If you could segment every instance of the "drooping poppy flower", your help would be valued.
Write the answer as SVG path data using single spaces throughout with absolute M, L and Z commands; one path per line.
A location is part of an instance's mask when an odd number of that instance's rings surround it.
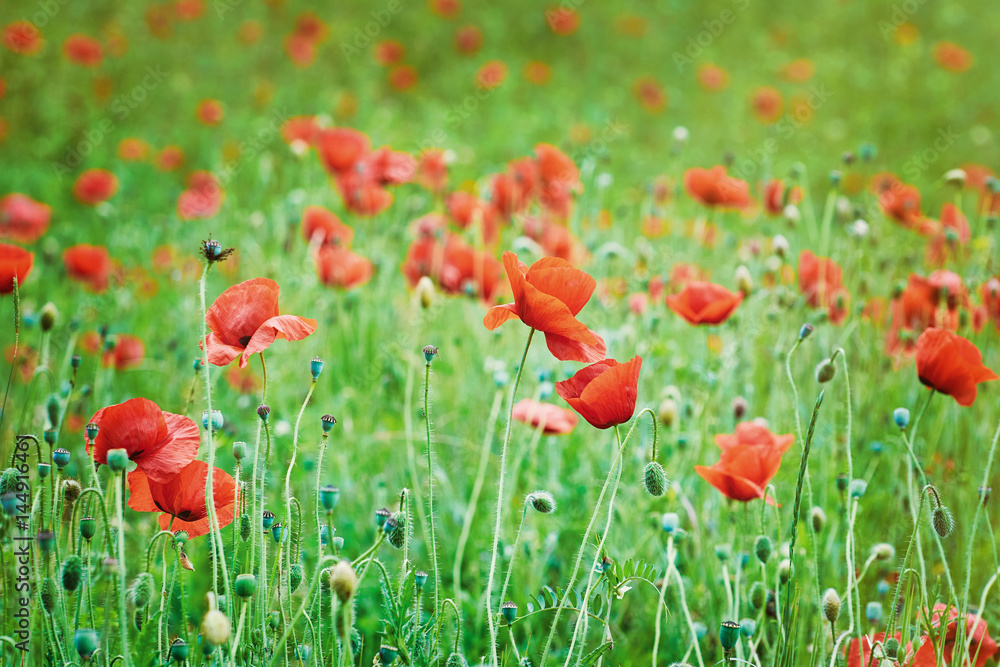
M 752 97 L 752 107 L 755 117 L 762 123 L 768 124 L 775 123 L 781 116 L 783 108 L 783 100 L 780 92 L 776 89 L 772 87 L 760 87 L 754 93 Z
M 503 61 L 497 60 L 492 60 L 484 64 L 479 70 L 476 75 L 475 80 L 476 85 L 487 90 L 491 90 L 501 85 L 505 80 L 507 76 L 507 66 Z
M 11 193 L 0 198 L 0 238 L 6 238 L 21 243 L 32 243 L 36 241 L 47 231 L 51 216 L 51 208 L 46 204 L 34 200 L 29 196 L 18 193 Z
M 318 243 L 322 245 L 332 245 L 350 248 L 354 234 L 353 228 L 348 225 L 342 223 L 338 216 L 322 206 L 308 206 L 304 210 L 301 222 L 302 234 L 306 241 Z
M 127 137 L 120 141 L 117 148 L 117 155 L 121 160 L 131 162 L 137 162 L 144 161 L 148 158 L 150 151 L 150 147 L 148 143 L 141 139 L 133 137 Z
M 13 293 L 15 276 L 20 290 L 33 267 L 34 254 L 21 247 L 0 242 L 0 295 Z
M 4 44 L 7 49 L 18 54 L 31 56 L 40 52 L 44 43 L 40 32 L 34 24 L 26 20 L 17 20 L 4 27 Z
M 215 126 L 220 124 L 224 117 L 224 107 L 220 101 L 213 99 L 204 99 L 198 103 L 195 113 L 197 119 L 203 124 L 207 126 Z
M 134 398 L 123 403 L 102 408 L 96 412 L 90 421 L 97 424 L 100 430 L 93 441 L 86 435 L 86 450 L 98 464 L 106 464 L 108 451 L 114 449 L 126 449 L 129 459 L 136 463 L 150 478 L 158 482 L 167 482 L 176 475 L 195 458 L 200 442 L 200 433 L 196 424 L 187 417 L 162 411 L 156 403 L 146 398 Z
M 720 434 L 715 436 L 715 442 L 722 451 L 719 462 L 710 467 L 699 465 L 694 466 L 695 471 L 728 498 L 744 502 L 763 497 L 767 486 L 776 474 L 780 466 L 782 457 L 794 443 L 794 434 L 776 435 L 763 425 L 752 421 L 739 423 L 733 434 Z M 769 495 L 768 501 L 773 503 Z
M 112 268 L 112 263 L 106 247 L 87 244 L 78 244 L 63 251 L 63 261 L 68 276 L 72 279 L 88 286 L 92 291 L 101 292 L 107 289 Z
M 110 199 L 118 191 L 118 178 L 112 173 L 103 169 L 94 168 L 83 171 L 73 185 L 73 195 L 81 204 L 94 206 Z
M 114 347 L 105 351 L 102 362 L 105 367 L 113 367 L 119 372 L 131 369 L 141 364 L 144 359 L 145 347 L 143 341 L 136 336 L 125 334 L 121 334 L 114 337 Z
M 520 319 L 524 324 L 545 334 L 548 348 L 558 360 L 594 363 L 606 357 L 606 346 L 603 339 L 575 318 L 589 300 L 596 286 L 596 281 L 590 276 L 562 259 L 551 257 L 541 258 L 529 268 L 517 260 L 516 254 L 506 251 L 503 255 L 503 264 L 514 295 L 514 303 L 492 307 L 484 319 L 484 326 L 492 331 L 510 319 Z
M 625 363 L 620 363 L 613 359 L 604 359 L 582 369 L 569 379 L 556 384 L 556 391 L 567 403 L 595 428 L 604 429 L 624 423 L 633 417 L 637 399 L 637 386 L 643 358 L 637 356 Z
M 544 435 L 555 435 L 571 433 L 575 428 L 579 419 L 573 411 L 548 403 L 525 398 L 519 401 L 514 405 L 512 418 L 522 423 L 529 424 L 534 428 L 542 427 Z
M 712 207 L 717 206 L 724 208 L 744 208 L 750 204 L 749 185 L 746 181 L 727 175 L 725 166 L 718 165 L 709 169 L 697 168 L 691 168 L 686 171 L 683 178 L 684 186 L 689 195 L 704 205 Z
M 70 62 L 87 67 L 97 67 L 103 62 L 103 53 L 101 45 L 99 41 L 86 35 L 77 33 L 68 36 L 63 45 L 63 54 Z
M 937 667 L 938 663 L 936 656 L 940 641 L 940 630 L 942 623 L 947 622 L 942 658 L 945 665 L 950 665 L 956 662 L 955 653 L 960 612 L 952 606 L 939 603 L 934 605 L 930 618 L 930 625 L 933 631 L 933 640 L 924 635 L 909 667 Z M 965 614 L 963 619 L 966 626 L 964 635 L 969 644 L 968 657 L 962 656 L 957 660 L 958 664 L 976 667 L 984 667 L 998 652 L 997 642 L 990 637 L 986 621 L 981 618 L 977 619 L 974 614 Z M 946 622 L 944 615 L 946 608 L 948 613 Z M 959 647 L 960 655 L 963 647 Z
M 189 539 L 210 533 L 211 527 L 206 505 L 206 490 L 208 474 L 208 464 L 202 461 L 191 461 L 177 474 L 166 481 L 154 481 L 142 467 L 130 473 L 127 478 L 130 494 L 128 504 L 133 510 L 145 512 L 163 512 L 158 519 L 160 529 L 187 532 Z M 216 467 L 213 473 L 213 502 L 219 529 L 232 524 L 237 498 L 236 483 L 229 474 Z
M 207 338 L 207 349 L 208 361 L 214 365 L 225 366 L 240 356 L 240 367 L 246 367 L 252 354 L 265 351 L 277 338 L 293 341 L 303 339 L 315 331 L 317 324 L 315 320 L 292 315 L 279 315 L 278 305 L 279 285 L 268 278 L 256 278 L 237 284 L 223 292 L 215 301 L 206 314 L 206 322 L 210 331 Z
M 970 52 L 955 43 L 946 41 L 936 43 L 933 50 L 933 55 L 936 62 L 945 70 L 958 73 L 964 72 L 971 68 L 973 63 L 973 57 Z
M 336 287 L 349 290 L 364 285 L 371 279 L 373 272 L 373 266 L 371 261 L 355 253 L 346 247 L 326 245 L 317 249 L 315 256 L 316 269 L 321 282 L 327 287 Z
M 342 174 L 351 170 L 362 157 L 370 151 L 370 142 L 366 134 L 350 128 L 328 128 L 319 131 L 316 137 L 316 146 L 321 162 L 328 172 L 334 175 Z
M 918 338 L 916 344 L 916 365 L 918 377 L 921 383 L 939 392 L 952 396 L 960 406 L 970 406 L 976 399 L 978 383 L 996 380 L 998 376 L 991 370 L 983 365 L 981 352 L 975 345 L 966 339 L 950 331 L 932 327 L 923 332 Z
M 463 55 L 473 55 L 481 48 L 483 40 L 482 32 L 479 27 L 472 25 L 457 28 L 455 35 L 455 47 L 458 52 Z
M 708 282 L 696 281 L 690 281 L 679 294 L 666 296 L 666 304 L 675 313 L 693 325 L 705 324 L 716 325 L 726 321 L 743 301 L 744 296 L 743 292 L 733 292 L 720 285 Z

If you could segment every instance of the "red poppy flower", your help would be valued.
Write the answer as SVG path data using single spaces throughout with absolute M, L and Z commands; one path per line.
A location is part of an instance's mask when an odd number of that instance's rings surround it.
M 787 202 L 786 198 L 785 183 L 780 179 L 771 179 L 765 188 L 764 199 L 764 206 L 767 214 L 773 216 L 781 215 L 783 212 L 787 203 L 798 204 L 802 198 L 802 190 L 797 186 L 787 192 Z
M 778 471 L 783 454 L 790 449 L 794 441 L 794 434 L 777 435 L 761 424 L 751 421 L 738 424 L 733 434 L 720 434 L 715 436 L 715 442 L 722 451 L 719 462 L 710 467 L 699 465 L 694 466 L 696 472 L 728 498 L 744 502 L 764 497 L 765 489 Z M 774 504 L 769 495 L 768 501 Z
M 955 247 L 967 244 L 971 237 L 971 230 L 967 219 L 953 203 L 947 202 L 942 207 L 939 224 L 933 225 L 935 231 L 927 247 L 926 260 L 928 264 L 937 265 L 944 265 Z
M 365 134 L 351 128 L 329 128 L 318 131 L 316 138 L 316 144 L 321 162 L 328 172 L 335 175 L 347 172 L 366 154 L 370 151 L 370 141 Z
M 717 325 L 727 320 L 742 302 L 744 297 L 743 292 L 733 292 L 722 286 L 710 282 L 692 281 L 687 284 L 679 294 L 666 296 L 666 305 L 675 313 L 694 325 L 704 324 Z
M 799 257 L 798 273 L 799 287 L 810 307 L 830 306 L 831 301 L 831 295 L 842 287 L 842 269 L 834 260 L 817 256 L 809 250 L 803 250 Z
M 18 288 L 20 290 L 25 280 L 30 273 L 33 267 L 34 254 L 27 250 L 10 244 L 0 243 L 0 294 L 12 294 L 14 290 L 14 279 L 17 278 Z
M 457 235 L 448 234 L 443 244 L 432 234 L 422 234 L 409 247 L 401 269 L 410 287 L 414 287 L 421 277 L 428 276 L 438 283 L 445 293 L 452 294 L 475 295 L 487 302 L 493 301 L 501 286 L 502 266 L 492 255 L 474 249 Z
M 457 29 L 455 35 L 455 47 L 458 52 L 463 55 L 473 55 L 481 48 L 483 40 L 482 32 L 476 25 L 468 25 Z
M 774 123 L 780 118 L 783 107 L 783 100 L 780 92 L 776 89 L 772 87 L 760 87 L 754 93 L 752 100 L 752 106 L 755 117 L 761 122 L 767 124 Z
M 301 224 L 303 237 L 308 241 L 350 248 L 355 231 L 350 226 L 343 224 L 335 214 L 322 206 L 307 206 L 303 213 Z
M 93 442 L 86 436 L 87 451 L 98 464 L 106 464 L 108 451 L 114 449 L 125 449 L 128 453 L 128 458 L 133 461 L 152 479 L 158 482 L 168 482 L 195 458 L 200 442 L 200 434 L 197 425 L 187 417 L 162 411 L 156 403 L 144 398 L 134 398 L 123 403 L 102 408 L 96 412 L 90 421 L 99 425 L 98 435 Z
M 192 538 L 207 534 L 211 528 L 206 505 L 206 489 L 208 473 L 208 464 L 202 461 L 192 461 L 170 480 L 155 482 L 141 467 L 129 474 L 127 479 L 130 493 L 128 504 L 133 510 L 147 512 L 163 512 L 157 521 L 161 528 L 175 531 L 184 530 Z M 236 484 L 232 477 L 221 469 L 215 467 L 213 475 L 213 500 L 219 528 L 227 527 L 233 520 L 237 497 Z
M 120 141 L 117 148 L 117 155 L 122 161 L 137 162 L 146 160 L 150 151 L 149 143 L 141 139 L 132 137 L 127 137 Z
M 749 186 L 747 182 L 737 178 L 728 176 L 725 167 L 720 164 L 709 169 L 697 168 L 689 168 L 684 175 L 684 186 L 690 196 L 706 206 L 718 206 L 724 208 L 743 208 L 750 205 Z
M 875 642 L 880 642 L 884 641 L 886 633 L 880 632 L 871 637 L 864 635 L 860 639 L 856 638 L 852 639 L 847 650 L 847 667 L 870 667 L 871 662 L 871 653 Z M 913 657 L 912 644 L 908 643 L 905 647 L 903 664 L 913 667 L 908 661 Z M 897 641 L 901 639 L 901 633 L 896 633 L 896 637 Z M 900 663 L 893 662 L 893 666 Z
M 51 216 L 51 209 L 48 205 L 34 200 L 29 196 L 18 193 L 11 193 L 0 198 L 0 238 L 6 238 L 21 243 L 32 243 L 36 241 L 47 231 Z
M 26 20 L 19 20 L 9 24 L 4 29 L 4 44 L 7 49 L 15 53 L 23 55 L 35 55 L 40 51 L 43 45 L 43 40 L 40 32 L 34 24 Z
M 982 364 L 982 354 L 976 346 L 966 339 L 945 329 L 940 329 L 931 327 L 922 333 L 916 341 L 916 365 L 919 380 L 926 386 L 953 397 L 959 405 L 970 406 L 976 399 L 978 383 L 996 380 L 998 376 Z
M 562 36 L 567 36 L 572 34 L 578 30 L 580 23 L 580 17 L 578 12 L 574 9 L 570 7 L 556 7 L 545 11 L 545 20 L 554 34 Z
M 177 209 L 178 216 L 183 220 L 208 219 L 217 215 L 225 198 L 225 193 L 215 175 L 207 171 L 197 171 L 190 174 L 188 178 L 188 188 L 181 192 L 178 198 Z
M 493 60 L 486 63 L 480 68 L 475 77 L 475 83 L 481 88 L 489 90 L 500 86 L 505 80 L 507 76 L 507 66 L 503 61 Z
M 597 282 L 590 276 L 562 259 L 551 257 L 541 258 L 529 268 L 517 260 L 516 254 L 506 251 L 503 255 L 503 264 L 514 295 L 514 303 L 492 307 L 484 319 L 484 326 L 492 331 L 510 319 L 519 319 L 528 326 L 545 333 L 548 348 L 557 359 L 593 363 L 606 357 L 606 346 L 603 340 L 575 318 L 591 296 Z
M 217 298 L 206 314 L 206 321 L 210 330 L 207 339 L 207 351 L 209 363 L 224 367 L 240 356 L 240 367 L 246 367 L 252 354 L 265 351 L 276 339 L 301 340 L 313 333 L 317 325 L 315 320 L 292 315 L 278 315 L 279 286 L 274 281 L 264 278 L 256 278 L 238 284 L 228 289 Z
M 719 91 L 724 89 L 730 84 L 730 76 L 728 72 L 720 66 L 710 63 L 706 63 L 698 67 L 697 74 L 698 83 L 705 89 L 711 91 Z
M 293 148 L 294 153 L 301 154 L 314 144 L 318 135 L 322 130 L 315 116 L 295 116 L 284 122 L 281 128 L 282 139 Z
M 400 65 L 392 68 L 388 75 L 388 81 L 391 87 L 398 91 L 407 91 L 415 87 L 419 80 L 419 76 L 416 68 L 410 65 Z
M 934 605 L 930 621 L 934 637 L 932 642 L 928 636 L 921 637 L 921 643 L 914 656 L 910 667 L 937 667 L 936 653 L 940 640 L 940 627 L 944 621 L 943 612 L 948 609 L 947 628 L 944 636 L 943 659 L 945 666 L 954 663 L 959 611 L 953 607 L 938 603 Z M 976 667 L 983 667 L 999 651 L 996 642 L 989 635 L 986 621 L 971 614 L 964 615 L 966 641 L 970 640 L 968 658 L 962 658 L 958 661 L 963 665 L 970 664 Z
M 404 45 L 397 40 L 391 39 L 386 39 L 376 44 L 374 50 L 375 61 L 380 65 L 387 66 L 397 64 L 401 62 L 405 57 L 406 49 Z
M 583 189 L 578 168 L 571 158 L 556 147 L 549 144 L 542 143 L 535 146 L 537 172 L 541 182 L 543 205 L 547 198 L 559 198 L 562 194 L 568 196 L 569 191 L 581 192 Z
M 595 428 L 605 429 L 627 422 L 634 414 L 637 398 L 637 385 L 643 359 L 637 356 L 622 364 L 613 359 L 605 359 L 579 370 L 571 379 L 556 383 L 556 391 L 567 403 Z
M 656 79 L 647 76 L 637 79 L 633 85 L 633 94 L 647 112 L 657 113 L 663 110 L 668 105 L 668 99 L 663 87 Z
M 158 170 L 166 172 L 173 171 L 179 168 L 184 162 L 184 152 L 179 146 L 173 145 L 169 145 L 160 150 L 154 159 L 154 163 Z
M 68 276 L 72 279 L 85 284 L 93 291 L 101 292 L 107 289 L 112 268 L 111 260 L 106 247 L 87 244 L 78 244 L 63 251 L 63 261 Z
M 350 290 L 365 284 L 371 279 L 373 272 L 373 266 L 371 261 L 353 252 L 348 247 L 324 246 L 318 249 L 315 255 L 315 261 L 318 275 L 322 283 L 329 287 L 337 287 Z
M 19 345 L 15 351 L 15 346 L 12 344 L 6 347 L 4 356 L 5 360 L 13 366 L 19 373 L 22 382 L 26 384 L 30 382 L 38 365 L 39 357 L 38 351 L 30 346 L 24 345 Z
M 114 174 L 106 170 L 97 168 L 84 171 L 77 179 L 73 187 L 73 195 L 81 204 L 94 206 L 111 198 L 118 191 L 118 179 Z
M 287 54 L 295 65 L 302 68 L 307 67 L 315 60 L 316 52 L 316 44 L 312 39 L 295 34 L 288 34 L 284 40 L 284 47 Z
M 117 371 L 124 371 L 135 367 L 143 362 L 145 350 L 144 343 L 138 337 L 126 334 L 115 336 L 113 349 L 104 351 L 103 362 L 104 367 L 114 366 Z
M 568 434 L 574 430 L 579 420 L 577 416 L 573 411 L 550 404 L 530 399 L 522 399 L 515 404 L 513 410 L 513 419 L 526 424 L 530 424 L 534 428 L 542 427 L 544 435 Z
M 379 184 L 371 171 L 362 171 L 356 170 L 341 174 L 336 179 L 336 186 L 346 208 L 354 214 L 365 217 L 372 217 L 381 213 L 390 207 L 394 200 L 394 195 Z
M 935 60 L 943 69 L 954 72 L 960 73 L 969 70 L 973 63 L 973 57 L 970 52 L 955 43 L 946 41 L 936 43 L 933 50 L 933 55 Z
M 878 195 L 879 203 L 885 215 L 911 229 L 919 228 L 920 222 L 924 217 L 920 209 L 921 197 L 919 190 L 914 186 L 896 182 L 889 182 L 888 186 L 883 186 Z
M 448 174 L 448 161 L 444 150 L 437 148 L 427 148 L 418 157 L 416 173 L 414 178 L 415 182 L 431 192 L 440 192 L 444 190 L 447 184 Z
M 203 124 L 207 126 L 215 126 L 220 124 L 224 117 L 224 109 L 222 105 L 218 100 L 212 99 L 204 99 L 197 104 L 196 111 L 196 118 Z
M 247 395 L 259 393 L 262 387 L 262 380 L 249 368 L 240 368 L 239 365 L 231 365 L 225 374 L 226 382 L 232 389 L 241 394 Z
M 461 12 L 462 5 L 460 0 L 429 0 L 428 4 L 432 12 L 443 18 L 450 19 L 454 18 Z
M 525 79 L 530 83 L 534 85 L 544 85 L 550 80 L 552 73 L 551 67 L 546 62 L 534 60 L 526 64 L 523 71 Z
M 370 174 L 376 183 L 382 186 L 391 185 L 397 185 L 410 182 L 413 178 L 417 169 L 417 160 L 411 155 L 407 153 L 393 150 L 388 147 L 382 147 L 364 156 L 357 168 Z
M 100 65 L 103 59 L 103 54 L 101 45 L 99 41 L 86 35 L 80 34 L 72 34 L 64 41 L 63 50 L 64 56 L 71 62 L 87 67 L 96 67 Z

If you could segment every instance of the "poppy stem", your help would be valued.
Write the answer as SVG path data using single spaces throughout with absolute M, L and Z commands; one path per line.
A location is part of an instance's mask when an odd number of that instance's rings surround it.
M 500 595 L 501 605 L 505 600 L 517 553 L 517 549 L 519 545 L 521 534 L 526 517 L 529 504 L 532 498 L 530 493 L 525 499 L 523 504 L 522 515 L 519 523 L 518 528 L 513 546 L 511 559 L 508 565 L 507 574 Z
M 284 492 L 283 496 L 285 501 L 285 518 L 283 524 L 283 530 L 291 530 L 291 517 L 292 505 L 291 482 L 291 475 L 295 465 L 299 440 L 299 433 L 301 420 L 305 410 L 309 403 L 316 386 L 317 380 L 313 379 L 309 389 L 300 409 L 294 426 L 293 435 L 292 453 L 286 473 Z
M 918 495 L 918 508 L 906 553 L 900 568 L 892 603 L 889 620 L 887 624 L 886 637 L 893 637 L 896 628 L 897 612 L 901 590 L 903 585 L 903 578 L 907 573 L 913 552 L 914 545 L 917 541 L 918 532 L 924 510 L 924 498 L 933 487 L 926 485 Z
M 514 403 L 528 352 L 536 329 L 531 328 L 514 381 L 509 402 L 506 429 L 501 455 L 498 486 L 498 492 L 492 551 L 490 568 L 485 596 L 486 600 L 487 619 L 490 633 L 490 642 L 489 646 L 491 665 L 497 667 L 498 663 L 496 652 L 497 636 L 497 630 L 492 603 L 492 596 L 499 546 L 503 502 L 504 482 L 504 469 L 512 428 Z
M 121 472 L 121 483 L 118 487 L 118 501 L 116 505 L 118 525 L 117 537 L 119 557 L 118 568 L 119 627 L 121 635 L 123 662 L 125 667 L 130 666 L 130 655 L 128 643 L 128 623 L 126 619 L 126 568 L 123 507 L 124 503 L 125 471 Z
M 434 489 L 433 444 L 430 408 L 430 391 L 431 361 L 426 361 L 425 366 L 425 378 L 423 408 L 426 433 L 426 450 L 428 485 L 428 518 L 430 533 L 430 543 L 434 574 L 434 584 L 435 642 L 439 644 L 441 624 L 440 589 L 441 585 L 435 526 Z

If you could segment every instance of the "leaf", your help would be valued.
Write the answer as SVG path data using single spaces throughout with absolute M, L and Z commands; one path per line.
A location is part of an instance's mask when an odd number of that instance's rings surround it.
M 613 642 L 610 641 L 603 644 L 582 658 L 580 663 L 580 667 L 588 667 L 596 663 L 602 656 L 613 648 Z

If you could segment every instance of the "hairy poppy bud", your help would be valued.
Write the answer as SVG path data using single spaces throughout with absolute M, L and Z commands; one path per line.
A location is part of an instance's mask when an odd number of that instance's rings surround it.
M 895 556 L 895 549 L 890 543 L 876 543 L 871 549 L 871 554 L 876 560 L 883 561 L 887 561 L 893 559 Z
M 202 633 L 205 640 L 214 645 L 219 646 L 223 645 L 228 641 L 231 633 L 231 623 L 224 613 L 216 609 L 211 609 L 206 614 L 203 620 L 202 627 Z
M 350 563 L 346 560 L 341 560 L 331 569 L 331 588 L 337 596 L 341 603 L 346 603 L 353 596 L 357 583 L 357 576 Z
M 644 486 L 646 491 L 652 496 L 657 497 L 663 496 L 668 487 L 669 483 L 666 473 L 660 464 L 655 461 L 651 461 L 645 466 L 644 475 Z
M 126 449 L 119 448 L 117 449 L 112 449 L 107 452 L 107 463 L 110 469 L 114 472 L 123 472 L 127 466 L 128 458 L 128 453 Z
M 813 333 L 814 329 L 813 325 L 806 323 L 801 326 L 799 333 L 799 340 L 801 341 L 807 338 Z
M 262 422 L 267 423 L 269 418 L 270 410 L 269 406 L 263 404 L 257 407 L 257 413 Z
M 772 552 L 772 544 L 770 538 L 764 535 L 760 535 L 755 539 L 754 550 L 758 559 L 762 564 L 766 564 L 768 561 Z
M 88 661 L 98 648 L 98 635 L 93 629 L 83 628 L 75 631 L 74 635 L 73 646 L 83 661 Z
M 324 362 L 321 358 L 317 356 L 312 358 L 310 362 L 310 370 L 313 380 L 317 380 L 321 373 L 324 367 Z
M 910 412 L 907 408 L 896 408 L 893 413 L 893 420 L 899 428 L 904 429 L 908 425 L 910 418 Z
M 152 597 L 155 582 L 153 577 L 150 573 L 142 572 L 133 582 L 129 594 L 136 608 L 142 609 L 148 604 Z
M 780 257 L 785 257 L 789 251 L 790 245 L 787 239 L 783 235 L 779 234 L 772 237 L 772 248 L 775 254 Z
M 826 515 L 822 508 L 816 506 L 810 509 L 810 519 L 812 528 L 815 533 L 821 532 L 826 522 Z
M 884 640 L 883 646 L 886 657 L 890 660 L 897 660 L 900 646 L 898 640 L 892 636 Z
M 786 558 L 779 562 L 778 569 L 779 580 L 780 580 L 782 584 L 786 584 L 791 577 L 793 570 L 792 564 L 790 560 Z
M 52 395 L 48 399 L 46 403 L 46 409 L 49 422 L 53 427 L 58 426 L 61 411 L 59 402 L 56 396 Z
M 833 379 L 836 373 L 836 365 L 828 358 L 820 362 L 815 369 L 815 377 L 818 383 L 826 383 Z
M 679 409 L 676 401 L 672 398 L 665 398 L 660 404 L 658 411 L 658 415 L 661 422 L 665 427 L 669 428 L 677 421 L 679 413 Z
M 280 627 L 280 623 L 281 617 L 279 611 L 276 610 L 269 613 L 268 618 L 268 626 L 272 631 L 276 631 Z
M 75 555 L 70 555 L 64 561 L 62 566 L 61 579 L 62 585 L 64 589 L 71 592 L 76 590 L 80 584 L 83 571 L 83 563 L 79 556 Z
M 422 276 L 416 286 L 415 291 L 422 308 L 426 310 L 432 305 L 435 294 L 435 290 L 433 282 L 428 276 Z
M 753 288 L 753 280 L 749 270 L 744 264 L 737 267 L 735 274 L 735 279 L 737 290 L 743 292 L 745 296 L 750 294 Z
M 821 600 L 821 606 L 824 615 L 828 622 L 835 624 L 839 616 L 841 605 L 841 601 L 836 590 L 832 588 L 828 588 L 823 594 Z
M 394 548 L 401 549 L 405 546 L 408 535 L 405 512 L 399 511 L 387 520 L 385 525 L 387 534 L 387 539 Z M 388 528 L 391 522 L 393 524 L 391 529 Z
M 446 662 L 446 667 L 469 667 L 469 663 L 462 653 L 453 652 Z
M 75 479 L 65 479 L 62 484 L 62 489 L 63 497 L 67 504 L 72 504 L 79 498 L 82 493 L 82 487 Z
M 738 396 L 733 399 L 731 406 L 734 418 L 737 420 L 741 420 L 746 415 L 748 408 L 748 403 L 745 398 Z
M 96 521 L 94 517 L 83 517 L 79 523 L 79 530 L 82 537 L 88 542 L 93 538 L 96 533 Z
M 237 576 L 234 586 L 235 593 L 241 598 L 245 600 L 253 596 L 257 588 L 257 580 L 255 575 L 246 573 Z
M 299 563 L 294 563 L 289 570 L 289 594 L 294 593 L 301 584 L 303 577 L 303 566 Z
M 438 349 L 432 345 L 428 345 L 423 348 L 423 352 L 426 363 L 430 363 L 434 359 L 438 352 Z
M 548 514 L 556 511 L 556 502 L 551 493 L 541 490 L 530 493 L 527 500 L 536 511 L 542 514 Z
M 54 326 L 58 315 L 58 311 L 54 303 L 48 302 L 42 308 L 39 321 L 41 330 L 44 332 L 49 332 Z
M 795 204 L 789 203 L 782 209 L 783 216 L 790 226 L 795 227 L 801 220 L 801 213 L 799 208 Z
M 766 591 L 762 582 L 758 581 L 752 584 L 749 595 L 752 607 L 756 610 L 760 610 L 764 605 L 766 601 Z
M 180 664 L 187 660 L 189 653 L 189 648 L 186 642 L 182 639 L 178 638 L 173 641 L 170 647 L 170 656 L 176 663 Z
M 43 608 L 47 613 L 51 614 L 55 607 L 56 601 L 56 595 L 55 586 L 50 576 L 43 579 L 40 595 Z
M 934 509 L 932 516 L 932 524 L 935 530 L 940 537 L 948 537 L 953 531 L 955 526 L 955 522 L 952 514 L 946 506 L 941 505 Z
M 512 601 L 507 600 L 501 605 L 501 612 L 508 625 L 516 620 L 518 608 L 518 605 Z

